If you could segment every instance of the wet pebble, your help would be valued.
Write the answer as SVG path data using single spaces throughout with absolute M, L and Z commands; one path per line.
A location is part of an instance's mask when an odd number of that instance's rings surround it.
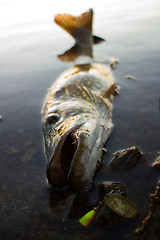
M 122 222 L 127 220 L 125 219 L 131 219 L 136 217 L 137 213 L 137 209 L 136 205 L 132 201 L 127 198 L 125 189 L 125 185 L 119 182 L 119 183 L 112 182 L 106 181 L 107 182 L 103 182 L 98 185 L 98 191 L 100 196 L 100 200 L 98 205 L 99 206 L 95 208 L 96 214 L 96 221 L 100 223 L 109 227 L 114 227 L 112 226 L 116 223 Z
M 142 156 L 142 152 L 140 152 L 140 151 L 137 147 L 133 146 L 134 147 L 127 148 L 123 150 L 119 151 L 114 154 L 114 158 L 112 159 L 110 163 L 110 167 L 116 169 L 120 169 L 124 168 L 124 167 L 129 169 L 135 167 L 137 163 Z
M 112 192 L 116 193 L 120 193 L 122 196 L 126 196 L 125 185 L 120 182 L 115 182 L 105 181 L 100 183 L 99 183 L 98 187 L 99 197 L 100 195 L 100 200 L 104 199 L 104 196 L 108 193 Z
M 119 194 L 123 196 L 126 196 L 125 188 L 124 184 L 120 183 L 111 182 L 107 181 L 103 182 L 101 182 L 98 186 L 98 190 L 100 198 L 99 204 L 98 205 L 95 209 L 97 213 L 96 216 L 96 221 L 104 225 L 108 225 L 106 226 L 111 227 L 115 224 L 114 223 L 119 221 L 121 217 L 119 216 L 112 210 L 106 205 L 104 200 L 106 195 L 113 192 Z
M 112 210 L 119 215 L 123 217 L 128 219 L 135 218 L 137 214 L 137 208 L 135 204 L 136 203 L 134 203 L 126 197 L 123 196 L 119 194 L 113 193 L 108 193 L 107 195 L 106 193 L 104 200 L 104 204 L 106 205 Z

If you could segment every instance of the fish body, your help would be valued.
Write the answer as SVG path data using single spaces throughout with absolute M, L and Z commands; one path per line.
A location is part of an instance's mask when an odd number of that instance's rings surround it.
M 55 82 L 51 87 L 46 98 L 42 112 L 43 118 L 43 130 L 45 146 L 45 152 L 47 160 L 47 176 L 49 185 L 58 188 L 70 187 L 76 189 L 81 189 L 87 186 L 93 178 L 97 168 L 98 163 L 102 158 L 102 149 L 110 134 L 113 126 L 111 118 L 112 108 L 112 101 L 111 101 L 115 87 L 113 76 L 110 68 L 102 64 L 95 63 L 91 64 L 76 65 L 64 72 Z

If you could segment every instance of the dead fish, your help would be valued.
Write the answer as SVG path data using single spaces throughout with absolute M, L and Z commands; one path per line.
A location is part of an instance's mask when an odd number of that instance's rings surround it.
M 43 130 L 45 145 L 45 153 L 48 161 L 47 168 L 47 176 L 49 184 L 54 187 L 61 187 L 70 186 L 76 189 L 80 189 L 84 187 L 92 180 L 96 170 L 98 162 L 102 157 L 103 147 L 111 132 L 113 126 L 111 117 L 112 107 L 111 99 L 115 88 L 116 88 L 111 70 L 103 64 L 94 63 L 92 64 L 76 65 L 63 73 L 56 81 L 50 89 L 45 101 L 42 113 L 43 115 Z
M 64 72 L 56 81 L 50 89 L 45 101 L 42 113 L 43 117 L 43 130 L 45 146 L 45 154 L 48 162 L 47 165 L 47 177 L 49 185 L 59 188 L 63 188 L 68 186 L 75 189 L 80 189 L 86 186 L 92 180 L 98 165 L 102 157 L 103 147 L 111 132 L 113 124 L 111 118 L 113 93 L 116 91 L 116 87 L 111 70 L 111 69 L 103 64 L 94 63 L 92 64 L 87 64 L 77 65 Z M 56 22 L 61 24 L 62 27 L 75 37 L 77 44 L 91 44 L 86 41 L 92 42 L 94 38 L 91 33 L 91 27 L 93 11 L 91 10 L 76 18 L 69 15 L 56 15 Z M 85 27 L 88 33 L 83 34 Z M 85 34 L 86 38 L 83 37 Z
M 55 17 L 55 23 L 56 23 L 65 30 L 74 38 L 76 42 L 75 45 L 65 52 L 65 53 L 58 55 L 59 58 L 64 61 L 73 61 L 78 57 L 82 55 L 86 56 L 93 57 L 92 52 L 92 44 L 96 44 L 106 40 L 97 36 L 93 36 L 92 33 L 93 8 L 88 11 L 83 13 L 79 16 L 74 16 L 67 14 L 57 14 Z

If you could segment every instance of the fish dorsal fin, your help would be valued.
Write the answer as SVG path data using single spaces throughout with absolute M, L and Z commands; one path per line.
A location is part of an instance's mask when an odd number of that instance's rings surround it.
M 83 28 L 87 28 L 90 32 L 92 32 L 92 28 L 93 10 L 91 9 L 88 11 L 83 13 L 79 16 L 74 16 L 66 14 L 57 14 L 55 17 L 55 22 L 70 34 L 75 38 L 77 31 L 78 30 Z

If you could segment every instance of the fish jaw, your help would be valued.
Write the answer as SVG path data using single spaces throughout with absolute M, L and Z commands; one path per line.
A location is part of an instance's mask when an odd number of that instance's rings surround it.
M 64 188 L 68 187 L 75 190 L 79 190 L 85 188 L 93 178 L 98 164 L 99 159 L 102 157 L 102 149 L 106 140 L 109 136 L 111 131 L 110 127 L 106 130 L 102 124 L 95 119 L 93 119 L 79 126 L 74 127 L 62 136 L 57 145 L 56 148 L 48 161 L 47 168 L 47 177 L 49 185 L 56 188 Z
M 52 139 L 50 145 L 45 152 L 46 152 L 46 156 L 48 160 L 47 167 L 47 177 L 49 185 L 53 187 L 60 188 L 65 187 L 68 183 L 68 176 L 70 168 L 71 163 L 78 146 L 78 140 L 74 134 L 74 132 L 78 130 L 78 129 L 81 125 L 77 125 L 69 129 L 67 129 L 66 133 L 65 131 L 61 137 L 59 134 L 59 139 Z
M 112 124 L 110 120 L 106 124 L 105 122 L 105 126 L 99 122 L 98 122 L 93 119 L 89 124 L 85 124 L 82 127 L 88 130 L 88 134 L 84 135 L 85 134 L 81 134 L 81 136 L 79 140 L 79 147 L 78 147 L 71 166 L 69 176 L 69 186 L 73 189 L 78 190 L 83 189 L 88 186 L 93 179 L 94 176 L 98 166 L 102 159 L 102 149 L 107 140 L 111 133 L 113 125 Z

